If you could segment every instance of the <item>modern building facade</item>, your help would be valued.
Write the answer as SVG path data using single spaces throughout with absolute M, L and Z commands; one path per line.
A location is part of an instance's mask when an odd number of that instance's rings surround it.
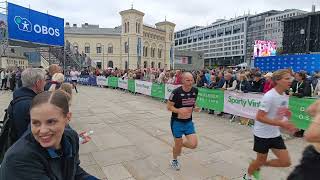
M 200 70 L 204 68 L 204 56 L 203 52 L 199 51 L 181 50 L 175 50 L 174 53 L 174 63 L 173 68 L 176 69 L 183 69 L 189 71 L 196 70 Z
M 122 69 L 135 69 L 139 67 L 152 68 L 170 68 L 170 61 L 173 57 L 173 36 L 175 24 L 167 21 L 156 23 L 155 26 L 145 25 L 143 19 L 144 13 L 134 9 L 128 9 L 130 10 L 121 11 L 120 13 L 122 21 L 120 26 L 113 28 L 100 28 L 99 25 L 91 25 L 86 23 L 79 27 L 75 24 L 71 26 L 67 22 L 65 28 L 65 40 L 69 41 L 73 48 L 77 49 L 79 53 L 83 53 L 91 59 L 97 66 L 105 69 L 109 67 L 114 68 L 116 67 Z
M 298 16 L 302 14 L 304 14 L 308 12 L 296 9 L 288 9 L 286 10 L 285 10 L 281 13 L 267 17 L 265 19 L 265 31 L 264 40 L 266 40 L 275 41 L 277 44 L 277 48 L 282 49 L 283 47 L 282 43 L 283 39 L 284 25 L 283 20 L 287 18 Z
M 283 50 L 285 54 L 295 54 L 299 53 L 300 54 L 319 53 L 320 51 L 320 12 L 313 12 L 294 17 L 290 17 L 284 20 L 284 29 L 283 46 Z
M 246 53 L 245 57 L 246 61 L 249 65 L 252 65 L 253 63 L 253 56 L 254 46 L 255 40 L 264 40 L 265 38 L 265 21 L 267 17 L 281 13 L 281 11 L 272 10 L 254 15 L 251 15 L 248 19 L 247 26 L 247 30 L 246 49 Z
M 205 27 L 197 26 L 192 27 L 179 31 L 175 32 L 175 50 L 181 50 L 202 51 L 204 54 L 204 66 L 208 67 L 219 66 L 234 65 L 242 63 L 245 59 L 244 60 L 246 49 L 246 31 L 248 16 L 243 16 L 228 20 L 221 19 Z

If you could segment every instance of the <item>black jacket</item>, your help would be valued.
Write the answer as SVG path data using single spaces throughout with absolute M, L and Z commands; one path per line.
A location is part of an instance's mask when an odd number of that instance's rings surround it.
M 97 179 L 87 173 L 80 167 L 79 154 L 79 140 L 78 136 L 76 132 L 70 129 L 65 129 L 62 139 L 62 149 L 63 155 L 59 156 L 57 154 L 51 153 L 55 151 L 53 150 L 51 151 L 47 149 L 42 147 L 34 138 L 31 132 L 27 133 L 14 144 L 7 152 L 2 163 L 0 170 L 0 179 L 7 180 L 87 180 L 91 180 Z
M 28 88 L 24 87 L 17 89 L 13 94 L 13 99 L 16 99 L 20 97 L 30 97 L 30 99 L 28 99 L 22 100 L 13 105 L 13 122 L 15 131 L 17 134 L 17 138 L 20 138 L 27 129 L 29 124 L 30 124 L 30 108 L 32 100 L 37 94 L 32 90 Z
M 298 98 L 306 97 L 310 97 L 311 95 L 311 86 L 309 82 L 305 80 L 300 84 L 298 84 L 298 81 L 294 81 L 292 84 L 293 96 L 300 97 Z
M 263 90 L 265 81 L 266 80 L 262 78 L 258 81 L 252 81 L 251 92 L 261 92 L 262 94 Z
M 236 87 L 236 90 L 240 90 L 245 93 L 247 93 L 251 91 L 251 87 L 249 82 L 247 80 L 243 80 L 242 82 L 239 81 Z

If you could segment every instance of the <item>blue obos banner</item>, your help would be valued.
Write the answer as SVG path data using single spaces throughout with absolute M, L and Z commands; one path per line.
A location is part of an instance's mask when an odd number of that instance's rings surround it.
M 20 6 L 8 2 L 8 23 L 9 39 L 21 41 L 24 41 L 36 43 L 57 46 L 64 46 L 64 19 L 36 11 Z
M 255 67 L 258 67 L 261 71 L 266 72 L 275 71 L 281 69 L 291 68 L 296 72 L 303 70 L 309 72 L 309 73 L 313 73 L 316 71 L 320 70 L 320 54 L 307 54 L 305 55 L 289 55 L 281 56 L 263 57 L 259 57 L 255 58 L 255 62 L 254 63 Z

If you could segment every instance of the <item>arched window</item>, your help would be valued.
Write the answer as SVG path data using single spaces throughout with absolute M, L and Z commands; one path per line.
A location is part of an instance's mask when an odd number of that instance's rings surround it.
M 144 68 L 147 68 L 147 61 L 144 61 Z
M 140 28 L 141 24 L 139 22 L 138 25 L 138 33 L 142 32 L 140 30 Z
M 160 70 L 161 66 L 161 62 L 158 63 L 158 67 Z
M 113 61 L 108 61 L 108 67 L 113 68 Z
M 151 62 L 151 68 L 154 68 L 154 62 Z
M 136 33 L 138 33 L 138 22 L 136 22 Z
M 127 23 L 125 21 L 124 26 L 124 33 L 127 33 Z
M 143 49 L 144 58 L 145 57 L 149 56 L 148 55 L 148 47 L 144 46 Z
M 113 45 L 112 44 L 108 44 L 108 53 L 111 54 L 113 53 Z
M 162 58 L 162 49 L 158 49 L 158 58 Z
M 130 30 L 129 26 L 130 28 L 129 22 L 127 22 L 127 30 L 128 34 Z
M 90 53 L 90 44 L 89 43 L 85 43 L 85 53 Z

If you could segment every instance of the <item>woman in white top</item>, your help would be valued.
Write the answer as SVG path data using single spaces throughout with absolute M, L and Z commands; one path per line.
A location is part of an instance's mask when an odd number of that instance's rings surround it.
M 70 73 L 71 78 L 73 86 L 74 90 L 75 88 L 76 93 L 78 93 L 77 86 L 76 88 L 77 84 L 77 79 L 80 74 L 79 72 L 74 69 L 76 68 L 72 68 L 71 72 Z

